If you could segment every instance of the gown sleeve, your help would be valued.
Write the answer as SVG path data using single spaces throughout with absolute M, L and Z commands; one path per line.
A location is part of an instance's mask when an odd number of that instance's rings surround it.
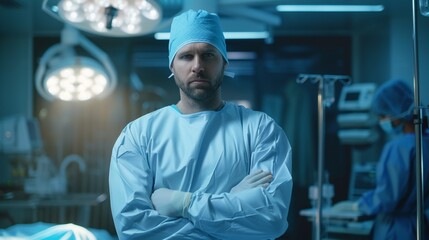
M 144 154 L 140 152 L 141 146 L 136 146 L 139 141 L 135 141 L 129 126 L 122 131 L 113 148 L 109 176 L 109 185 L 111 206 L 113 219 L 119 239 L 204 239 L 212 238 L 202 231 L 195 228 L 189 220 L 184 218 L 172 218 L 165 216 L 159 215 L 153 206 L 150 198 L 153 191 L 153 177 Z
M 406 193 L 410 183 L 410 174 L 412 170 L 410 164 L 413 159 L 413 146 L 407 141 L 407 138 L 403 138 L 397 141 L 387 143 L 383 150 L 377 166 L 376 181 L 376 188 L 366 193 L 358 200 L 359 210 L 368 215 L 375 215 L 382 212 L 391 212 L 397 210 L 399 204 Z
M 286 230 L 288 226 L 287 217 L 290 203 L 292 187 L 291 165 L 292 157 L 292 151 L 288 140 L 283 130 L 272 120 L 261 121 L 255 130 L 250 132 L 254 132 L 255 139 L 252 145 L 251 161 L 251 172 L 257 169 L 261 169 L 272 172 L 274 178 L 267 189 L 259 187 L 232 194 L 228 193 L 215 194 L 211 194 L 200 192 L 193 192 L 187 214 L 184 217 L 189 219 L 194 225 L 198 229 L 211 235 L 221 239 L 273 239 L 283 234 Z

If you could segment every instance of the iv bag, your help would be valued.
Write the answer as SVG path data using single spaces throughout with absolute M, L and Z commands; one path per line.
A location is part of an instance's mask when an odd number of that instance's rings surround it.
M 420 4 L 420 11 L 423 16 L 429 17 L 429 0 L 419 0 Z
M 325 79 L 324 84 L 323 90 L 324 92 L 323 105 L 326 107 L 330 107 L 335 101 L 335 81 L 333 80 Z

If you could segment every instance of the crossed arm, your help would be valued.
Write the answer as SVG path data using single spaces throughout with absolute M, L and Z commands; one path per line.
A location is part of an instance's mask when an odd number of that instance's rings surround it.
M 186 217 L 187 213 L 190 203 L 192 193 L 173 190 L 165 188 L 161 188 L 156 190 L 155 190 L 151 197 L 152 203 L 155 209 L 159 214 L 171 217 Z M 244 177 L 242 181 L 232 188 L 229 193 L 233 194 L 250 189 L 257 187 L 267 188 L 272 179 L 272 174 L 269 172 L 261 170 L 257 170 Z
M 154 191 L 150 200 L 140 192 L 129 194 L 125 193 L 127 186 L 117 187 L 111 198 L 113 214 L 118 235 L 122 239 L 167 239 L 171 238 L 190 239 L 237 239 L 244 237 L 248 239 L 269 239 L 280 235 L 286 230 L 287 224 L 286 218 L 288 206 L 280 204 L 275 198 L 289 199 L 290 195 L 282 195 L 271 197 L 270 186 L 265 186 L 271 179 L 270 173 L 259 171 L 247 176 L 228 193 L 216 194 L 210 194 L 198 192 L 190 193 L 161 188 Z

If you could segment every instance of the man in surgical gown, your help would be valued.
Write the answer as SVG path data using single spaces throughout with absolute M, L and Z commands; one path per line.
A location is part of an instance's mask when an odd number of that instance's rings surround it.
M 416 167 L 415 163 L 416 159 L 415 135 L 413 121 L 413 112 L 414 106 L 413 93 L 410 87 L 404 82 L 400 80 L 390 80 L 379 88 L 375 94 L 373 109 L 375 113 L 379 115 L 380 119 L 380 127 L 388 134 L 391 139 L 384 147 L 377 166 L 376 179 L 376 188 L 373 190 L 364 194 L 357 202 L 340 202 L 333 207 L 339 210 L 357 210 L 362 212 L 367 215 L 376 215 L 375 223 L 373 231 L 373 239 L 379 240 L 390 239 L 416 239 Z M 423 138 L 424 165 L 423 165 L 425 203 L 426 211 L 425 221 L 423 229 L 425 229 L 425 239 L 429 239 L 428 223 L 429 211 L 429 187 L 428 183 L 429 177 L 429 135 L 427 130 L 427 126 L 425 127 Z
M 169 44 L 169 66 L 180 93 L 180 99 L 177 104 L 165 107 L 143 116 L 131 122 L 124 128 L 113 147 L 109 179 L 112 214 L 119 239 L 273 239 L 283 234 L 288 226 L 287 218 L 292 188 L 291 165 L 291 147 L 283 130 L 266 114 L 248 109 L 230 102 L 223 101 L 221 95 L 221 85 L 228 61 L 225 42 L 217 15 L 201 10 L 197 11 L 189 10 L 173 19 Z

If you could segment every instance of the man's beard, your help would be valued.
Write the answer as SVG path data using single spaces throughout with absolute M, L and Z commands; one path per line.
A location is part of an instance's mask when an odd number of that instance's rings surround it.
M 208 86 L 200 87 L 196 88 L 192 87 L 189 85 L 184 84 L 184 82 L 179 80 L 175 79 L 176 84 L 187 97 L 196 101 L 200 102 L 204 102 L 208 100 L 214 99 L 217 96 L 218 92 L 223 80 L 223 75 L 219 74 L 216 78 L 216 80 L 213 85 L 211 84 Z

